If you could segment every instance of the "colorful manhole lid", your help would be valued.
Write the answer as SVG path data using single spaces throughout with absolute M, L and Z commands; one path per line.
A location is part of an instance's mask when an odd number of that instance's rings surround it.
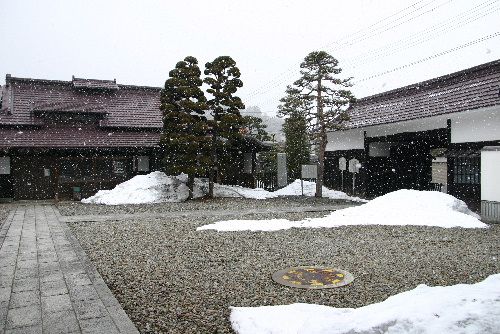
M 275 282 L 291 287 L 309 289 L 319 289 L 339 287 L 351 283 L 354 279 L 353 275 L 346 271 L 334 268 L 327 267 L 307 266 L 301 267 L 293 267 L 281 270 L 273 274 L 272 277 Z

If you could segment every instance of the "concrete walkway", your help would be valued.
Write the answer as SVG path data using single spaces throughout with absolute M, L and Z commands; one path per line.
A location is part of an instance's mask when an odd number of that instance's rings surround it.
M 0 334 L 17 333 L 139 333 L 98 273 L 89 261 L 80 245 L 67 226 L 61 222 L 59 212 L 52 205 L 19 205 L 8 217 L 0 230 Z
M 60 220 L 67 223 L 82 222 L 97 222 L 110 221 L 143 219 L 166 218 L 195 217 L 224 217 L 259 214 L 274 213 L 287 213 L 310 212 L 327 212 L 334 211 L 362 204 L 363 203 L 350 203 L 348 204 L 342 204 L 322 206 L 308 206 L 281 208 L 269 208 L 271 209 L 262 208 L 242 210 L 241 209 L 235 210 L 192 210 L 156 213 L 150 213 L 144 212 L 132 214 L 93 215 L 61 216 Z

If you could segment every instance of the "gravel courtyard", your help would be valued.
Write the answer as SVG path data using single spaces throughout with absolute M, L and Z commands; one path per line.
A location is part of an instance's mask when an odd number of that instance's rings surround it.
M 68 203 L 58 206 L 62 215 L 105 214 L 149 212 L 170 212 L 178 210 L 200 210 L 200 215 L 187 218 L 161 219 L 73 223 L 69 225 L 108 285 L 138 328 L 143 333 L 233 333 L 229 322 L 230 306 L 254 306 L 296 303 L 312 303 L 340 307 L 357 307 L 381 301 L 392 295 L 414 288 L 419 284 L 438 285 L 450 285 L 460 283 L 474 283 L 500 271 L 500 225 L 493 225 L 488 229 L 409 227 L 355 226 L 330 229 L 295 229 L 273 232 L 232 232 L 196 231 L 196 227 L 214 222 L 218 219 L 203 217 L 203 211 L 245 208 L 279 209 L 283 207 L 332 204 L 329 200 L 280 198 L 266 201 L 233 199 L 167 204 L 123 206 L 99 206 Z M 321 290 L 301 290 L 278 285 L 271 280 L 271 275 L 279 269 L 301 265 L 327 265 L 347 270 L 355 276 L 355 282 L 341 288 Z M 278 218 L 298 219 L 324 215 L 320 213 L 267 214 L 231 218 L 233 219 Z

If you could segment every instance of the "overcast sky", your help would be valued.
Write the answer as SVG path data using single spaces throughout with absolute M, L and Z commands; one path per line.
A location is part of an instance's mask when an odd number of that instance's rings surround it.
M 258 106 L 265 112 L 273 113 L 287 86 L 299 77 L 299 64 L 308 53 L 315 50 L 326 50 L 339 60 L 345 76 L 352 76 L 356 84 L 352 89 L 358 98 L 467 68 L 500 58 L 500 1 L 440 0 L 385 1 L 377 0 L 326 1 L 260 0 L 249 1 L 219 0 L 148 1 L 32 0 L 0 0 L 0 84 L 4 82 L 5 74 L 10 73 L 14 76 L 63 80 L 71 80 L 71 76 L 102 79 L 116 79 L 119 84 L 162 86 L 176 62 L 189 55 L 197 57 L 201 66 L 221 55 L 229 55 L 235 59 L 242 73 L 243 87 L 239 93 L 247 106 Z

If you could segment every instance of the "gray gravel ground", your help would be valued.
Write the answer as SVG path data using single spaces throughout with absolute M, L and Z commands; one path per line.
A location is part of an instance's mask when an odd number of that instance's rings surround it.
M 302 197 L 280 197 L 267 200 L 259 200 L 236 198 L 229 199 L 219 198 L 212 200 L 196 200 L 178 203 L 140 204 L 142 205 L 123 205 L 111 206 L 91 204 L 83 204 L 79 202 L 64 202 L 59 205 L 59 209 L 62 215 L 68 216 L 79 215 L 91 215 L 129 214 L 145 212 L 150 213 L 155 213 L 179 211 L 204 210 L 223 210 L 225 209 L 234 210 L 238 208 L 245 209 L 292 207 L 322 205 L 332 205 L 342 203 L 354 203 L 349 201 L 339 200 L 334 200 L 326 198 Z
M 230 306 L 253 306 L 298 303 L 312 303 L 340 307 L 358 307 L 383 300 L 392 295 L 414 288 L 419 284 L 442 285 L 479 282 L 491 274 L 500 273 L 500 225 L 494 225 L 487 229 L 471 229 L 453 228 L 358 226 L 329 229 L 295 229 L 273 232 L 234 232 L 196 231 L 196 227 L 216 221 L 212 219 L 192 217 L 172 220 L 160 219 L 98 223 L 92 222 L 70 224 L 82 245 L 121 304 L 142 333 L 232 333 L 229 321 Z M 355 277 L 355 282 L 341 288 L 320 290 L 306 290 L 289 288 L 272 282 L 271 275 L 277 270 L 300 265 L 320 265 L 337 267 L 351 272 Z M 299 219 L 320 214 L 261 214 L 259 218 L 285 218 Z M 61 213 L 79 212 L 89 214 L 95 207 L 61 206 Z M 242 203 L 238 200 L 224 200 L 222 205 L 233 208 Z M 102 207 L 98 210 L 128 210 L 128 208 Z M 270 201 L 255 201 L 254 205 L 272 205 Z M 205 209 L 214 203 L 204 203 Z M 256 217 L 237 217 L 251 220 Z

